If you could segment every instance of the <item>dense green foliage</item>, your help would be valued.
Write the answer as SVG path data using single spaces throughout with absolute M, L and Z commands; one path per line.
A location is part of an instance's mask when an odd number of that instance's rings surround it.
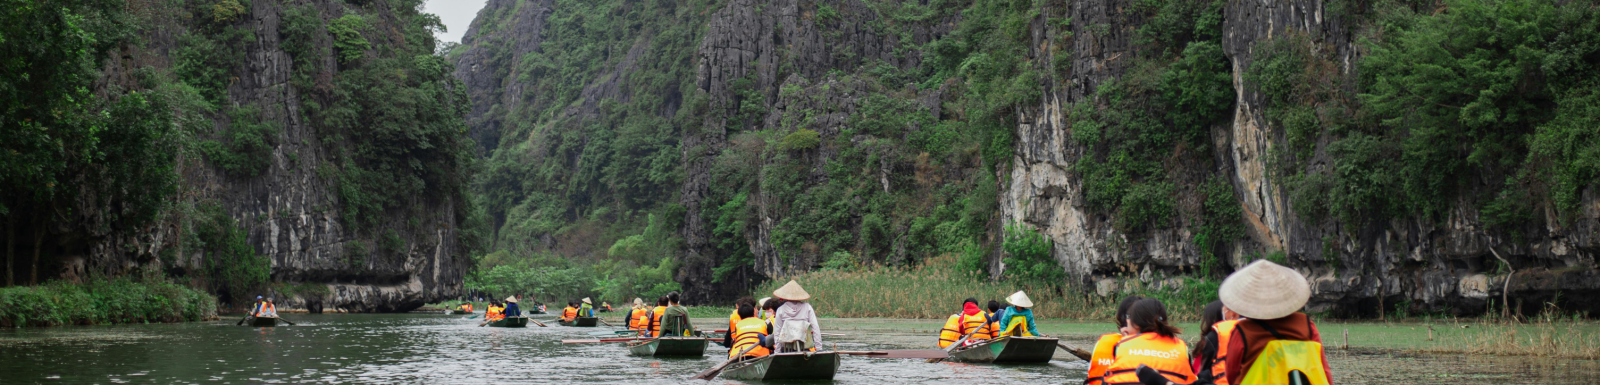
M 1007 226 L 1002 247 L 1008 256 L 1004 261 L 1007 267 L 1005 271 L 1006 277 L 1021 282 L 1036 282 L 1048 285 L 1057 285 L 1066 282 L 1066 274 L 1053 256 L 1053 243 L 1050 239 L 1030 228 Z
M 165 282 L 159 279 L 142 281 L 121 278 L 109 280 L 92 280 L 82 284 L 76 284 L 57 281 L 42 285 L 0 288 L 0 327 L 33 326 L 85 325 L 101 324 L 197 321 L 216 316 L 217 310 L 215 299 L 207 293 L 184 286 Z

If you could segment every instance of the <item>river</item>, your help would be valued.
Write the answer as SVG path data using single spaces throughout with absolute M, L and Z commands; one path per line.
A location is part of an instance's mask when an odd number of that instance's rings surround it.
M 0 384 L 63 383 L 249 384 L 258 383 L 374 383 L 478 384 L 489 383 L 686 383 L 688 377 L 721 361 L 727 351 L 714 343 L 704 359 L 659 359 L 628 356 L 621 344 L 561 344 L 562 339 L 590 339 L 587 333 L 607 328 L 536 327 L 522 329 L 477 327 L 478 320 L 434 314 L 285 314 L 299 325 L 262 328 L 234 326 L 235 319 L 200 323 L 7 329 L 0 332 Z M 1338 384 L 1442 383 L 1446 384 L 1589 383 L 1600 370 L 1596 361 L 1405 354 L 1377 351 L 1330 351 L 1329 356 Z M 987 383 L 1081 384 L 1087 364 L 1060 352 L 1055 361 L 1041 365 L 1004 366 L 951 363 L 927 364 L 922 360 L 845 357 L 835 382 L 845 384 L 924 383 L 940 380 L 972 380 Z M 823 319 L 822 323 L 850 330 L 847 337 L 824 337 L 825 344 L 842 350 L 928 349 L 933 337 L 880 320 Z M 695 319 L 703 329 L 719 329 L 726 319 Z M 1091 336 L 1067 336 L 1064 341 L 1082 346 L 1092 343 Z M 739 383 L 720 379 L 715 383 Z

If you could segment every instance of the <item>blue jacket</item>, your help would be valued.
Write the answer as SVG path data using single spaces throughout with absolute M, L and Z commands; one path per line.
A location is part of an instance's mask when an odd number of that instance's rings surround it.
M 1025 325 L 1028 331 L 1035 336 L 1040 335 L 1040 333 L 1036 326 L 1033 315 L 1030 309 L 1011 306 L 1006 309 L 1004 313 L 999 319 L 999 327 L 1004 331 L 1013 316 L 1023 316 L 1026 320 Z
M 516 317 L 521 316 L 521 312 L 519 307 L 517 303 L 507 303 L 505 308 L 503 312 L 502 312 L 504 316 L 511 317 Z

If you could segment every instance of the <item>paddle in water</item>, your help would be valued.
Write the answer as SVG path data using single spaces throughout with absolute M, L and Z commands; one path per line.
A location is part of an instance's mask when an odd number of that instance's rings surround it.
M 1062 343 L 1058 342 L 1057 345 L 1060 349 L 1064 350 L 1076 357 L 1085 361 L 1091 361 L 1092 354 L 1086 351 L 1068 346 Z
M 241 318 L 241 319 L 237 324 L 236 322 L 236 326 L 242 326 L 243 323 L 252 318 L 253 318 L 253 315 L 249 315 L 247 314 L 246 316 Z
M 278 317 L 278 320 L 286 323 L 290 325 L 291 326 L 295 326 L 296 324 L 288 320 L 281 317 Z
M 654 339 L 651 337 L 632 337 L 628 338 L 597 339 L 591 340 L 562 340 L 561 342 L 565 344 L 580 343 L 599 343 L 622 342 L 637 341 Z
M 546 327 L 548 326 L 535 320 L 530 317 L 524 317 L 526 318 L 531 322 L 541 327 Z
M 981 328 L 975 328 L 964 335 L 954 343 L 942 350 L 946 353 L 947 358 L 948 357 L 948 353 L 961 346 L 968 340 L 970 336 L 980 329 Z M 926 362 L 931 363 L 936 363 L 942 361 L 944 357 L 938 358 L 931 358 Z
M 948 357 L 948 353 L 942 350 L 936 349 L 922 349 L 920 350 L 895 350 L 873 351 L 838 351 L 839 354 L 853 355 L 871 358 L 923 359 L 942 359 Z
M 747 352 L 760 345 L 759 343 L 748 346 L 734 355 L 728 360 L 690 378 L 691 379 L 706 380 L 710 380 L 716 377 L 727 366 L 740 360 Z

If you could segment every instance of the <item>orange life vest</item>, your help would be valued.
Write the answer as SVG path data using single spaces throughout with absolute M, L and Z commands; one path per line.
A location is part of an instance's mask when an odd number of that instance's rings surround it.
M 502 313 L 503 309 L 502 307 L 490 306 L 486 312 L 485 319 L 493 321 L 494 320 L 499 320 L 504 318 Z
M 1213 383 L 1217 385 L 1229 385 L 1228 378 L 1226 374 L 1226 356 L 1232 333 L 1235 329 L 1238 320 L 1229 320 L 1219 322 L 1212 327 L 1217 333 L 1217 338 L 1216 357 L 1212 367 L 1212 373 L 1215 379 Z
M 573 307 L 569 306 L 564 308 L 562 314 L 562 320 L 571 321 L 576 319 L 577 315 L 577 309 Z
M 770 350 L 759 345 L 762 336 L 766 335 L 767 323 L 756 316 L 739 320 L 729 332 L 733 335 L 734 342 L 728 353 L 730 359 L 750 345 L 757 345 L 742 356 L 746 357 L 762 357 L 770 354 Z
M 729 320 L 729 324 L 728 333 L 733 333 L 736 329 L 736 325 L 741 319 L 736 309 L 732 314 L 730 314 Z
M 960 332 L 961 322 L 961 317 L 958 313 L 950 316 L 944 326 L 940 331 L 938 346 L 941 348 L 945 348 L 958 341 L 963 334 Z
M 1104 383 L 1109 385 L 1122 384 L 1140 384 L 1135 371 L 1142 364 L 1158 371 L 1171 382 L 1182 384 L 1189 384 L 1195 379 L 1188 353 L 1187 343 L 1174 337 L 1168 337 L 1153 333 L 1144 333 L 1120 340 L 1113 352 L 1114 361 L 1104 374 Z
M 1116 346 L 1124 336 L 1117 333 L 1109 333 L 1101 336 L 1095 346 L 1090 360 L 1085 385 L 1104 385 L 1104 373 L 1114 362 L 1114 353 Z
M 649 328 L 652 337 L 660 337 L 660 320 L 666 308 L 665 306 L 657 306 L 652 310 L 650 319 Z
M 968 331 L 972 333 L 968 340 L 970 342 L 975 342 L 988 340 L 996 337 L 995 333 L 996 329 L 990 328 L 988 320 L 989 313 L 981 311 L 976 314 L 962 316 L 962 332 L 964 336 Z
M 642 323 L 643 321 L 641 318 L 646 309 L 642 308 L 635 308 L 629 311 L 627 326 L 630 330 L 638 330 L 643 329 Z

